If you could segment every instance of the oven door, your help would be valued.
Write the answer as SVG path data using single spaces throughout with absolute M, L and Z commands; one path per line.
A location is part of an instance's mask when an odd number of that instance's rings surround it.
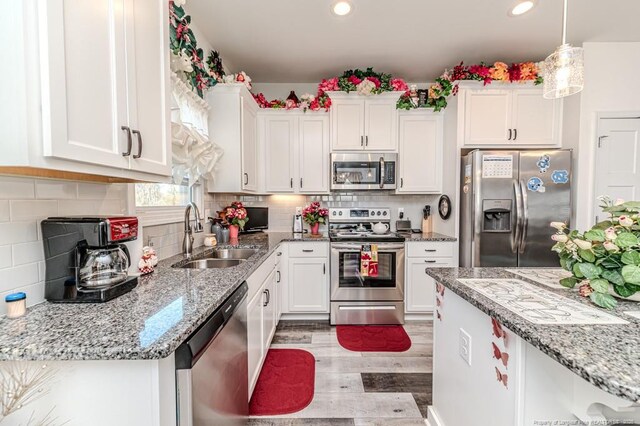
M 364 277 L 360 275 L 360 251 L 363 244 L 370 244 L 374 242 L 352 243 L 341 243 L 337 242 L 331 244 L 331 301 L 404 301 L 404 243 L 378 243 L 378 277 Z
M 331 190 L 366 190 L 395 189 L 396 154 L 378 154 L 374 153 L 366 154 L 359 153 L 357 154 L 332 154 L 332 169 Z

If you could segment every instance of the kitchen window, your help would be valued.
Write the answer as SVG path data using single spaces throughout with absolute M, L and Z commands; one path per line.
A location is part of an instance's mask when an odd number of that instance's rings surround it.
M 135 207 L 135 213 L 140 219 L 143 226 L 159 225 L 168 223 L 183 222 L 185 207 L 192 199 L 195 202 L 201 212 L 203 212 L 203 185 L 197 183 L 189 187 L 186 181 L 182 184 L 165 184 L 145 183 L 132 185 L 133 189 L 130 192 L 130 199 Z

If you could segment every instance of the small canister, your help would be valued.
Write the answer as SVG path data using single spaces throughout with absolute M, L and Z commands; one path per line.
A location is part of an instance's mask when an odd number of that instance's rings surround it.
M 223 228 L 221 231 L 221 241 L 219 241 L 223 244 L 225 244 L 229 243 L 230 233 L 229 228 Z
M 215 234 L 205 234 L 204 239 L 204 245 L 208 247 L 211 247 L 216 246 L 217 242 L 217 239 Z
M 10 294 L 5 297 L 5 301 L 7 306 L 7 318 L 17 318 L 23 316 L 26 312 L 26 294 L 23 292 L 19 292 Z

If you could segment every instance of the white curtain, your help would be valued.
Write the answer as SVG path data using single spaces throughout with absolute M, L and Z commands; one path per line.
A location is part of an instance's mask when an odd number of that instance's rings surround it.
M 213 180 L 217 163 L 223 154 L 223 149 L 209 138 L 208 125 L 209 105 L 190 89 L 173 71 L 171 77 L 172 93 L 171 122 L 171 130 L 173 161 L 173 182 L 177 184 L 182 183 L 185 177 L 189 179 L 189 187 L 201 178 Z

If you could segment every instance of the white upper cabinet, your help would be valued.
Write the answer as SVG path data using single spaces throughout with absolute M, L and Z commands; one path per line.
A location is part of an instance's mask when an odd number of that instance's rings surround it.
M 39 2 L 40 14 L 40 63 L 42 90 L 43 156 L 58 158 L 167 176 L 171 174 L 171 163 L 168 110 L 168 63 L 167 4 L 151 0 L 126 1 L 122 0 L 99 0 L 90 2 L 78 0 L 52 0 Z
M 298 126 L 299 130 L 298 146 L 300 151 L 299 156 L 298 174 L 299 176 L 299 192 L 317 194 L 329 192 L 329 171 L 330 167 L 329 162 L 329 119 L 328 115 L 308 114 L 300 117 Z
M 527 84 L 504 84 L 499 88 L 475 88 L 473 83 L 461 83 L 460 96 L 462 104 L 459 110 L 459 128 L 458 134 L 462 136 L 462 146 L 479 147 L 495 146 L 501 148 L 507 146 L 552 146 L 557 147 L 561 146 L 562 100 L 547 100 L 543 98 L 541 89 Z
M 266 167 L 265 186 L 267 192 L 294 192 L 295 155 L 294 151 L 296 143 L 296 132 L 297 118 L 284 114 L 282 115 L 261 117 L 259 122 L 263 127 L 264 137 L 260 139 L 264 143 Z
M 397 124 L 398 116 L 396 108 L 396 103 L 401 94 L 400 92 L 391 92 L 365 97 L 356 93 L 334 92 L 328 92 L 332 100 L 331 115 L 331 151 L 355 151 L 359 150 L 382 151 L 398 151 Z
M 214 181 L 208 181 L 208 192 L 217 192 L 233 193 L 246 192 L 257 192 L 262 190 L 261 165 L 264 161 L 259 153 L 257 116 L 258 106 L 250 93 L 243 83 L 216 85 L 208 92 L 206 100 L 210 107 L 209 120 L 209 131 L 211 139 L 223 149 L 224 153 L 217 164 L 217 170 Z
M 442 192 L 443 158 L 443 117 L 441 113 L 435 113 L 430 110 L 420 110 L 401 112 L 399 116 L 399 155 L 398 178 L 396 193 L 402 193 L 425 194 Z
M 277 111 L 261 111 L 259 113 L 259 138 L 260 152 L 264 152 L 263 160 L 265 164 L 264 172 L 265 189 L 267 193 L 302 193 L 319 194 L 329 192 L 329 116 L 325 113 L 319 112 Z

